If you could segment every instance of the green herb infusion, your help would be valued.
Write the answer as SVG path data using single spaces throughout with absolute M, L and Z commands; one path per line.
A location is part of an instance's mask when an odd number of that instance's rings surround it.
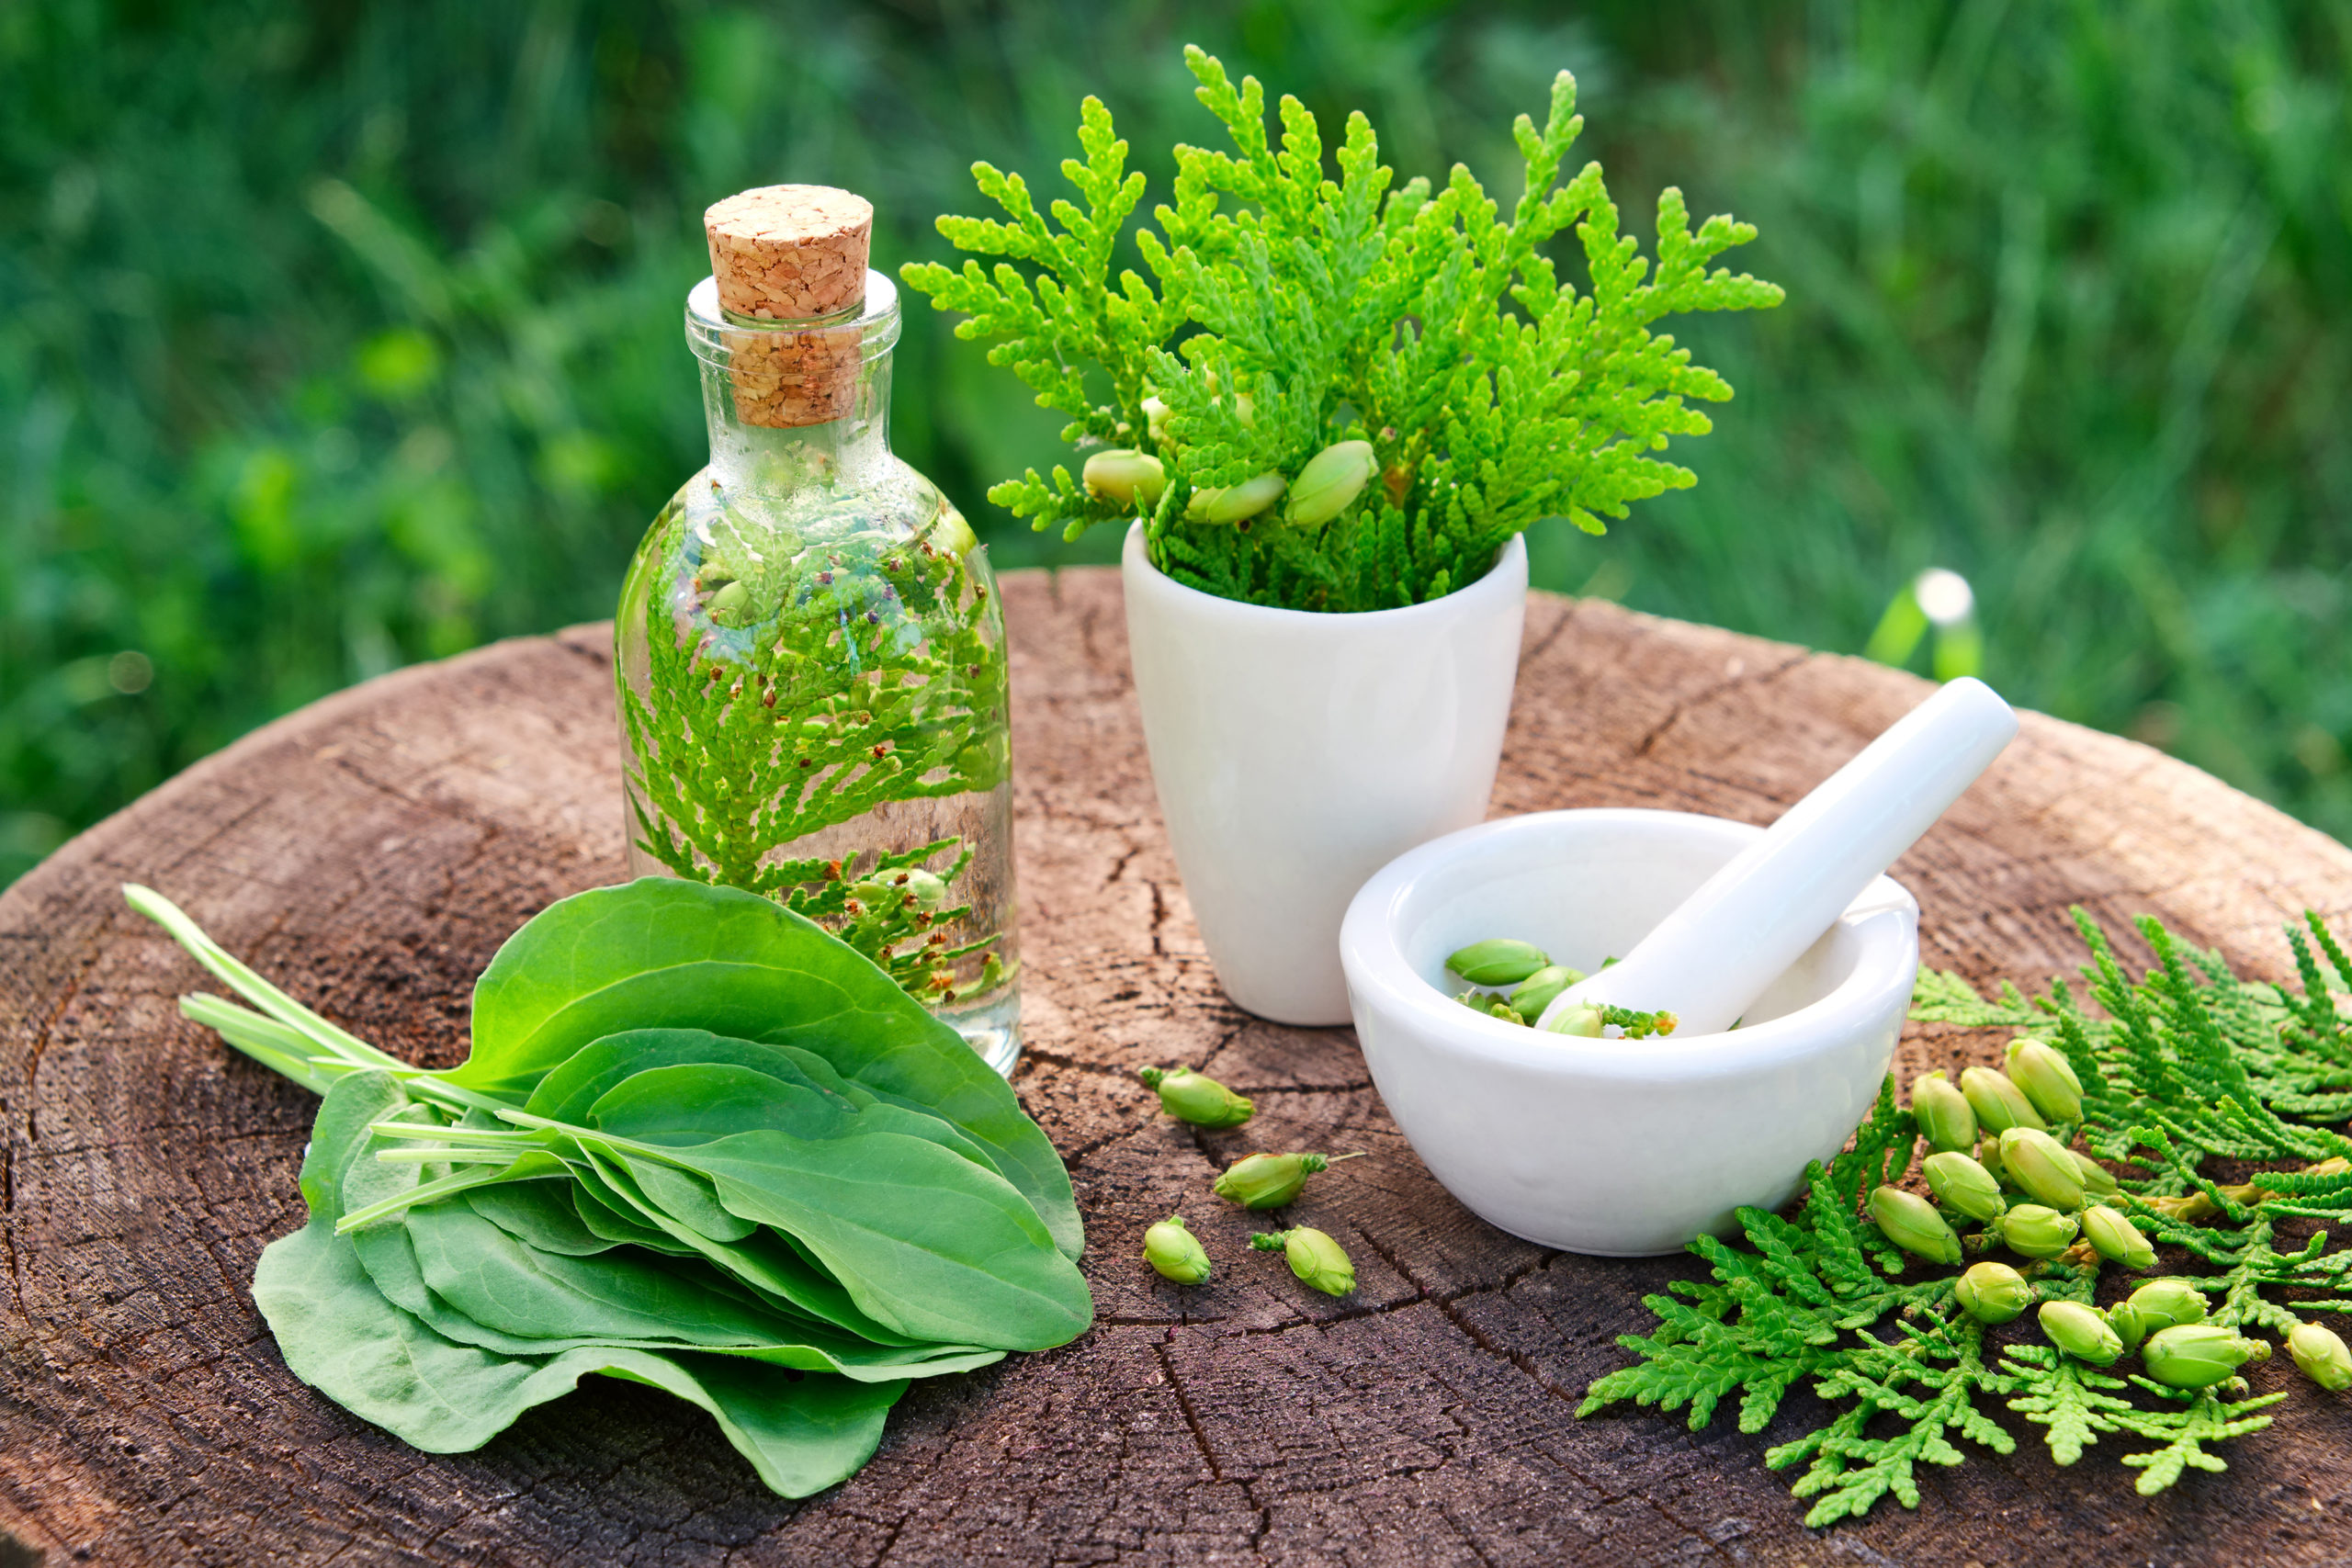
M 798 224 L 797 254 L 845 240 L 827 227 L 857 197 L 796 186 L 747 193 L 711 209 L 715 274 L 688 299 L 687 337 L 701 363 L 712 457 L 658 515 L 633 562 L 616 620 L 618 702 L 628 754 L 632 868 L 760 893 L 825 924 L 941 1012 L 1000 1068 L 1018 1052 L 1005 648 L 1001 612 L 985 554 L 960 513 L 887 447 L 889 355 L 900 321 L 893 285 L 863 270 L 863 232 L 854 233 L 857 271 L 834 268 L 834 287 L 864 286 L 841 310 L 804 319 L 751 313 L 775 252 L 722 245 L 729 210 L 748 203 L 792 221 L 749 224 L 757 234 Z

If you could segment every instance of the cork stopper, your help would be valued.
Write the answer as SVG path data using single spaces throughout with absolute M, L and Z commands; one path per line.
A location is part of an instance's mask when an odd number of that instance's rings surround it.
M 863 358 L 856 324 L 801 329 L 782 325 L 855 310 L 863 300 L 873 216 L 871 204 L 853 193 L 820 186 L 786 185 L 750 189 L 714 204 L 705 214 L 706 231 L 720 308 L 733 316 L 779 322 L 777 331 L 747 330 L 728 334 L 739 418 L 747 424 L 791 427 L 828 422 L 848 414 Z
M 853 193 L 821 186 L 783 185 L 746 190 L 709 207 L 704 216 L 710 257 L 723 310 L 763 320 L 808 320 L 854 308 L 862 300 L 873 217 L 872 204 Z

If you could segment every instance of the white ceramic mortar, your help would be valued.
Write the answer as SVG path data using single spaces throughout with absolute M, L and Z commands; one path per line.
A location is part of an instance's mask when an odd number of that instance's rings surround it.
M 1498 1227 L 1541 1244 L 1599 1256 L 1647 1256 L 1675 1251 L 1701 1233 L 1724 1234 L 1741 1204 L 1773 1209 L 1795 1194 L 1808 1161 L 1832 1156 L 1871 1108 L 1904 1022 L 1917 966 L 1917 903 L 1897 883 L 1880 875 L 1727 1032 L 1634 1041 L 1555 1035 L 1479 1015 L 1453 1001 L 1444 958 L 1468 942 L 1498 935 L 1532 941 L 1557 962 L 1588 971 L 1631 947 L 1763 830 L 1721 818 L 1652 810 L 1592 808 L 1514 817 L 1454 832 L 1407 852 L 1373 875 L 1350 904 L 1339 943 L 1355 1025 L 1376 1085 L 1396 1123 L 1432 1173 L 1463 1204 Z

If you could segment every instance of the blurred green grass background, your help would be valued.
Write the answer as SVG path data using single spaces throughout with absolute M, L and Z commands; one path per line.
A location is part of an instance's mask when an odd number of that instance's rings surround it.
M 945 254 L 931 218 L 978 208 L 965 170 L 982 157 L 1053 186 L 1085 92 L 1102 96 L 1161 193 L 1174 141 L 1208 138 L 1179 52 L 1193 39 L 1327 117 L 1364 108 L 1405 175 L 1465 162 L 1505 198 L 1516 194 L 1507 127 L 1566 65 L 1633 232 L 1665 182 L 1762 226 L 1742 264 L 1790 290 L 1779 312 L 1691 323 L 1684 337 L 1738 388 L 1711 436 L 1677 446 L 1700 486 L 1647 504 L 1601 541 L 1546 524 L 1531 537 L 1540 583 L 1836 650 L 1861 650 L 1892 596 L 1923 567 L 1955 568 L 1975 585 L 1986 676 L 2018 702 L 2144 739 L 2352 839 L 2352 446 L 2344 434 L 2352 374 L 2352 4 L 2345 0 L 1732 0 L 1532 5 L 1360 0 L 705 3 L 373 4 L 45 0 L 0 11 L 0 884 L 85 825 L 254 725 L 357 679 L 496 637 L 607 615 L 638 534 L 705 450 L 679 307 L 701 274 L 700 208 L 738 187 L 790 179 L 842 185 L 876 201 L 876 265 Z M 1055 420 L 917 302 L 899 355 L 894 442 L 974 517 L 1003 567 L 1113 558 L 1109 530 L 1068 547 L 988 508 L 988 481 L 1057 455 Z

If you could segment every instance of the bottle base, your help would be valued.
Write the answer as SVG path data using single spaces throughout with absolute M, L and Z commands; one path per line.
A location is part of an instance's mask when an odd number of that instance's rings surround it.
M 1021 1055 L 1019 988 L 1016 984 L 1008 986 L 983 1001 L 959 1010 L 938 1010 L 935 1015 L 958 1032 L 976 1053 L 1001 1076 L 1009 1077 Z

